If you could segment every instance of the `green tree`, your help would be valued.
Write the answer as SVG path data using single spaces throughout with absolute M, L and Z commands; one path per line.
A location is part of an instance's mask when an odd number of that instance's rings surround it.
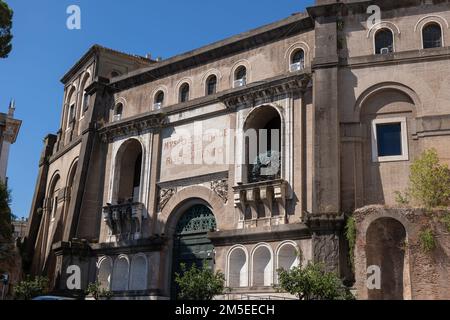
M 12 25 L 13 12 L 4 0 L 0 0 L 0 58 L 7 58 L 12 49 L 12 45 L 11 42 L 13 37 L 11 33 Z
M 283 269 L 278 270 L 279 278 L 279 285 L 276 287 L 279 292 L 286 292 L 297 297 L 301 300 L 353 300 L 354 298 L 348 289 L 343 284 L 340 278 L 334 273 L 327 272 L 322 264 L 317 264 L 309 262 L 305 267 L 300 266 L 292 268 L 291 270 L 287 271 Z
M 181 273 L 176 273 L 175 281 L 179 287 L 179 294 L 178 298 L 182 300 L 208 301 L 212 300 L 215 296 L 224 294 L 225 290 L 225 275 L 219 271 L 215 273 L 210 269 L 206 263 L 204 263 L 202 268 L 198 268 L 194 265 L 188 270 L 185 264 L 181 264 Z
M 36 297 L 44 295 L 48 293 L 49 279 L 45 277 L 39 277 L 33 278 L 28 275 L 25 280 L 21 282 L 14 286 L 14 295 L 17 300 L 31 300 Z
M 415 160 L 411 167 L 410 184 L 410 188 L 409 192 L 413 198 L 428 208 L 433 208 L 450 205 L 450 170 L 447 165 L 441 164 L 436 149 L 431 149 L 424 152 L 419 159 Z

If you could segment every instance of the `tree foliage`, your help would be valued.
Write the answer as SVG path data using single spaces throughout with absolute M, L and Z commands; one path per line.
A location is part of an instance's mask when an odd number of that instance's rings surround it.
M 12 49 L 12 45 L 11 42 L 13 37 L 11 33 L 12 25 L 13 12 L 4 0 L 0 0 L 0 58 L 7 58 Z
M 188 270 L 185 264 L 181 264 L 181 273 L 176 273 L 175 281 L 179 287 L 179 294 L 178 298 L 181 300 L 208 301 L 212 300 L 215 296 L 224 294 L 225 290 L 225 275 L 220 271 L 215 273 L 210 269 L 206 263 L 204 263 L 202 268 L 198 268 L 194 265 Z
M 36 297 L 44 295 L 48 293 L 49 279 L 45 277 L 39 277 L 33 278 L 28 275 L 25 280 L 20 282 L 14 286 L 14 295 L 16 299 L 21 300 L 31 300 Z
M 278 288 L 280 292 L 286 292 L 297 297 L 301 300 L 353 300 L 354 298 L 350 292 L 342 283 L 341 279 L 334 273 L 327 272 L 322 264 L 317 264 L 309 262 L 304 268 L 303 266 L 295 267 L 288 271 L 282 269 L 278 270 L 279 278 L 279 284 Z
M 424 152 L 419 159 L 414 162 L 411 167 L 410 184 L 410 188 L 409 192 L 413 198 L 428 208 L 434 208 L 444 206 L 448 206 L 450 203 L 450 170 L 447 165 L 441 164 L 436 149 L 431 149 Z

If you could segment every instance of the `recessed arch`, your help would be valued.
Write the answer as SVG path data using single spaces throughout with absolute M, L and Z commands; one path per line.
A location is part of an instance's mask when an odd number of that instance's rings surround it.
M 244 287 L 248 287 L 249 283 L 249 256 L 247 248 L 241 245 L 235 245 L 228 251 L 227 258 L 227 278 L 228 286 L 232 288 Z
M 269 287 L 273 285 L 274 281 L 273 258 L 273 253 L 272 249 L 269 245 L 265 243 L 261 243 L 256 246 L 253 250 L 251 255 L 252 267 L 252 272 L 251 276 L 252 282 L 252 287 Z
M 368 30 L 367 34 L 367 38 L 373 38 L 374 34 L 379 30 L 385 28 L 390 29 L 394 36 L 394 38 L 399 36 L 401 34 L 400 29 L 395 23 L 388 21 L 382 21 L 380 22 L 375 24 Z
M 114 178 L 113 185 L 113 202 L 118 203 L 129 201 L 136 202 L 140 202 L 140 199 L 142 192 L 143 171 L 145 149 L 141 142 L 137 139 L 132 138 L 125 141 L 121 144 L 115 156 Z
M 138 254 L 133 257 L 131 261 L 130 274 L 130 280 L 129 291 L 142 291 L 147 290 L 148 284 L 148 260 L 146 255 L 142 254 Z
M 119 292 L 128 291 L 129 287 L 129 280 L 130 262 L 129 257 L 125 255 L 119 255 L 114 262 L 112 281 L 112 291 Z
M 449 23 L 445 18 L 439 15 L 427 15 L 425 16 L 420 18 L 416 24 L 415 23 L 414 32 L 416 32 L 422 29 L 423 25 L 428 23 L 429 22 L 438 22 L 443 28 L 444 26 L 448 29 L 450 28 Z
M 242 129 L 244 134 L 243 139 L 243 159 L 241 159 L 242 167 L 242 177 L 245 182 L 257 182 L 267 180 L 275 180 L 282 177 L 284 168 L 284 136 L 285 126 L 283 113 L 277 106 L 270 104 L 263 104 L 252 109 L 247 115 L 244 120 Z M 266 167 L 265 161 L 270 158 L 270 165 Z M 263 141 L 267 141 L 266 145 L 264 145 Z
M 220 219 L 224 217 L 225 207 L 221 198 L 213 191 L 207 187 L 199 186 L 194 186 L 192 187 L 188 187 L 176 193 L 167 203 L 162 210 L 158 220 L 160 232 L 168 236 L 172 236 L 175 232 L 177 223 L 185 211 L 191 206 L 197 204 L 202 204 L 208 206 L 211 210 L 216 218 L 218 230 L 220 229 L 222 220 Z
M 415 91 L 409 87 L 403 84 L 395 82 L 383 82 L 385 83 L 380 83 L 368 88 L 363 92 L 361 94 L 358 98 L 356 102 L 354 110 L 355 110 L 355 114 L 357 119 L 361 119 L 361 115 L 363 107 L 366 103 L 366 101 L 375 95 L 387 90 L 393 90 L 398 91 L 402 93 L 411 99 L 412 103 L 417 110 L 417 112 L 421 112 L 422 108 L 422 103 Z
M 104 290 L 111 290 L 111 285 L 113 266 L 113 260 L 109 257 L 104 257 L 100 258 L 97 264 L 97 280 L 100 284 L 100 288 Z
M 277 270 L 281 268 L 285 270 L 291 270 L 292 268 L 300 266 L 302 258 L 302 254 L 298 246 L 295 242 L 291 241 L 285 241 L 279 245 L 276 251 L 276 260 Z

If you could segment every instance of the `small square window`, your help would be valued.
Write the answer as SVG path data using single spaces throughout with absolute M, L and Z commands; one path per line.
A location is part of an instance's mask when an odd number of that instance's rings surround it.
M 407 127 L 405 118 L 397 118 L 393 119 L 381 119 L 373 121 L 372 138 L 373 160 L 375 162 L 400 161 L 405 161 L 409 160 L 408 149 Z

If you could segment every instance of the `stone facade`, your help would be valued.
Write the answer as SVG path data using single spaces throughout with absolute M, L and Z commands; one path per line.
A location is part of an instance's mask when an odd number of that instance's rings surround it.
M 173 277 L 179 262 L 196 263 L 205 260 L 224 272 L 235 297 L 276 295 L 272 285 L 277 282 L 276 269 L 291 267 L 310 260 L 321 261 L 348 280 L 352 279 L 343 232 L 344 214 L 371 204 L 394 205 L 394 191 L 406 189 L 410 163 L 425 149 L 435 147 L 443 161 L 450 161 L 449 145 L 450 113 L 448 109 L 450 79 L 447 73 L 450 59 L 449 1 L 379 1 L 373 2 L 381 7 L 382 21 L 368 29 L 367 1 L 319 1 L 305 12 L 254 30 L 163 61 L 154 61 L 95 46 L 62 78 L 65 91 L 60 132 L 46 138 L 30 217 L 28 249 L 33 258 L 28 265 L 30 272 L 49 274 L 56 289 L 64 290 L 67 266 L 76 263 L 82 265 L 83 287 L 97 279 L 120 298 L 147 299 L 166 299 L 176 296 Z M 252 131 L 278 132 L 279 148 L 263 155 L 259 138 L 238 134 Z M 424 50 L 423 29 L 429 25 L 440 26 L 440 46 Z M 385 128 L 392 130 L 401 148 L 381 144 Z M 389 32 L 386 46 L 377 53 L 381 31 Z M 262 169 L 272 169 L 274 163 L 277 170 L 261 176 Z

